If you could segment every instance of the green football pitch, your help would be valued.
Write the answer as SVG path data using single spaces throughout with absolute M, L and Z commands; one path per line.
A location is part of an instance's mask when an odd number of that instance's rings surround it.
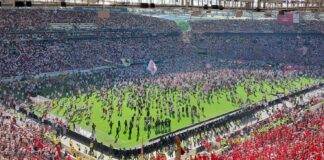
M 260 102 L 266 97 L 267 101 L 273 99 L 280 93 L 288 93 L 300 90 L 304 87 L 309 86 L 324 80 L 307 77 L 300 77 L 292 80 L 287 80 L 267 81 L 257 82 L 252 79 L 247 79 L 236 85 L 232 90 L 224 88 L 211 92 L 211 96 L 205 96 L 202 92 L 198 84 L 195 89 L 185 91 L 181 90 L 172 90 L 160 89 L 155 86 L 147 87 L 144 92 L 142 98 L 147 100 L 143 108 L 150 107 L 150 116 L 155 118 L 159 117 L 163 119 L 167 117 L 171 119 L 171 131 L 174 131 L 231 111 L 238 109 L 248 101 L 252 104 Z M 104 90 L 113 105 L 113 113 L 111 119 L 114 124 L 110 131 L 108 116 L 103 113 L 102 107 L 107 105 L 106 99 L 104 99 L 99 91 L 87 95 L 87 99 L 85 94 L 79 96 L 65 97 L 53 100 L 51 114 L 73 121 L 74 123 L 91 132 L 92 123 L 96 124 L 96 137 L 97 141 L 107 145 L 111 145 L 117 148 L 131 148 L 140 146 L 143 138 L 144 142 L 156 137 L 170 132 L 169 129 L 156 133 L 153 128 L 150 133 L 143 127 L 147 125 L 144 120 L 146 114 L 145 110 L 142 116 L 139 116 L 138 124 L 141 130 L 138 135 L 135 126 L 130 139 L 128 132 L 124 133 L 124 120 L 130 122 L 133 115 L 138 113 L 135 108 L 130 107 L 129 102 L 130 97 L 135 100 L 138 99 L 138 91 L 135 91 L 131 88 L 121 87 L 116 95 L 112 93 L 117 89 L 110 89 Z M 188 116 L 181 112 L 180 117 L 170 115 L 169 111 L 161 111 L 167 108 L 163 103 L 158 103 L 159 100 L 163 102 L 163 99 L 180 105 L 174 105 L 176 112 L 182 109 L 184 105 L 189 104 L 189 106 L 200 106 L 198 114 L 193 116 Z M 115 138 L 118 120 L 121 122 L 121 129 L 118 140 Z M 122 108 L 121 115 L 118 114 L 118 101 L 122 102 Z M 253 92 L 249 97 L 244 86 L 248 86 Z M 186 91 L 187 101 L 179 100 Z M 231 97 L 235 97 L 235 100 L 241 99 L 240 103 L 234 102 Z M 39 109 L 36 113 L 40 113 Z

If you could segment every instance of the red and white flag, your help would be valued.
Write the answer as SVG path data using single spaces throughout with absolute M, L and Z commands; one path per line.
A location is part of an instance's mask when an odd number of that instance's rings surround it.
M 148 66 L 147 65 L 147 70 L 150 71 L 150 72 L 153 76 L 156 72 L 157 70 L 157 67 L 153 60 L 150 60 Z

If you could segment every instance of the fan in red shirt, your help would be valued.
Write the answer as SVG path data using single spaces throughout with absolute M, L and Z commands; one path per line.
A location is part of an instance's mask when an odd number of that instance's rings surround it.
M 73 160 L 71 156 L 69 155 L 67 155 L 65 159 L 68 160 Z

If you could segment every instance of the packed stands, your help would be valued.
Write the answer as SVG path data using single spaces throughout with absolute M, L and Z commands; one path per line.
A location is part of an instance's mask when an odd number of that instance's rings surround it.
M 279 24 L 276 20 L 270 19 L 272 20 L 254 20 L 248 19 L 250 20 L 203 20 L 193 21 L 190 23 L 192 28 L 192 32 L 200 33 L 211 32 L 217 32 L 222 33 L 226 32 L 243 33 L 323 33 L 324 31 L 323 27 L 324 23 L 323 21 L 314 21 L 316 20 L 308 21 L 303 21 L 300 23 L 296 23 L 287 25 Z
M 0 138 L 1 136 L 0 143 L 0 159 L 13 159 L 17 158 L 20 159 L 24 159 L 39 160 L 37 159 L 50 160 L 51 158 L 60 159 L 60 147 L 53 144 L 50 140 L 45 137 L 49 132 L 48 128 L 43 127 L 39 124 L 33 121 L 27 119 L 21 114 L 12 113 L 8 110 L 3 110 L 1 107 L 0 112 Z M 19 115 L 19 117 L 16 116 Z
M 190 22 L 192 30 L 188 35 L 190 43 L 186 42 L 182 39 L 180 29 L 176 26 L 175 22 L 158 18 L 125 13 L 110 13 L 109 19 L 99 19 L 96 11 L 65 9 L 0 9 L 0 34 L 2 38 L 0 45 L 0 65 L 2 69 L 0 73 L 1 77 L 36 74 L 46 72 L 61 71 L 73 69 L 82 69 L 109 65 L 110 62 L 119 63 L 121 58 L 127 58 L 135 62 L 144 62 L 151 59 L 160 60 L 177 57 L 191 56 L 197 54 L 202 48 L 207 53 L 222 58 L 237 58 L 251 60 L 269 60 L 273 63 L 297 63 L 303 65 L 316 65 L 323 61 L 323 36 L 319 33 L 323 33 L 323 21 L 301 21 L 301 23 L 288 25 L 280 25 L 274 20 L 216 20 L 212 21 L 200 20 Z M 299 58 L 307 59 L 301 62 Z
M 227 159 L 236 159 L 240 158 L 247 159 L 305 159 L 309 158 L 318 160 L 323 159 L 323 147 L 322 143 L 323 135 L 323 106 L 311 111 L 310 109 L 298 108 L 293 108 L 287 109 L 287 105 L 283 108 L 272 111 L 273 113 L 269 118 L 254 125 L 245 128 L 232 135 L 221 137 L 215 137 L 214 142 L 219 143 L 221 151 L 217 153 L 213 151 L 211 154 L 197 154 L 194 160 L 201 160 L 207 158 L 214 160 Z M 201 143 L 206 149 L 210 149 L 211 146 L 205 143 Z
M 240 106 L 243 104 L 242 99 L 236 96 L 237 84 L 243 84 L 243 90 L 248 94 L 244 99 L 247 105 L 242 112 L 255 107 L 249 97 L 259 93 L 263 95 L 260 103 L 266 103 L 268 99 L 279 95 L 276 85 L 283 89 L 284 94 L 294 92 L 323 82 L 324 40 L 322 21 L 302 21 L 298 24 L 280 25 L 275 20 L 238 20 L 190 21 L 191 32 L 186 33 L 186 41 L 181 35 L 181 31 L 173 21 L 146 16 L 124 13 L 109 13 L 109 17 L 105 19 L 98 17 L 97 11 L 65 9 L 0 9 L 0 77 L 10 80 L 0 84 L 0 102 L 8 108 L 14 108 L 19 104 L 23 104 L 32 96 L 41 95 L 58 101 L 63 97 L 79 98 L 82 94 L 86 97 L 109 90 L 123 93 L 128 88 L 134 88 L 135 106 L 143 106 L 138 99 L 139 92 L 153 86 L 161 90 L 174 91 L 172 90 L 193 91 L 201 84 L 201 94 L 197 98 L 207 100 L 221 98 L 223 92 L 227 102 Z M 310 113 L 303 110 L 276 110 L 270 119 L 244 130 L 245 133 L 222 137 L 225 142 L 222 147 L 226 148 L 222 154 L 207 153 L 211 159 L 235 159 L 239 158 L 252 159 L 282 158 L 299 159 L 310 157 L 317 159 L 323 158 L 321 141 L 323 129 L 323 108 L 316 112 Z M 5 158 L 49 159 L 67 156 L 58 146 L 53 130 L 21 117 L 17 118 L 14 113 L 7 115 L 4 110 L 0 110 L 0 153 L 0 159 Z M 218 129 L 208 126 L 183 133 L 183 145 L 187 151 L 207 142 L 208 136 L 229 132 L 229 123 L 225 122 Z M 173 138 L 163 137 L 159 143 L 152 145 L 146 155 L 158 153 L 159 158 L 174 157 L 176 149 Z M 88 69 L 102 66 L 111 66 L 106 72 L 65 74 L 58 77 L 33 79 L 32 75 L 49 72 L 64 72 L 68 70 Z M 154 76 L 145 69 L 149 60 L 155 60 L 158 70 Z M 184 109 L 170 101 L 170 113 L 176 106 L 179 119 L 185 118 Z M 235 121 L 237 126 L 246 119 L 258 119 L 257 115 L 239 115 L 240 120 Z M 193 119 L 204 114 L 203 108 L 191 109 Z M 123 150 L 114 155 L 119 158 L 123 156 L 130 157 L 133 153 Z M 11 76 L 27 76 L 21 81 L 10 81 Z M 131 66 L 122 66 L 121 59 L 130 59 Z M 273 96 L 268 96 L 262 82 L 266 82 Z M 78 106 L 62 102 L 68 108 L 74 111 Z M 299 88 L 290 83 L 302 79 Z M 114 97 L 126 98 L 126 91 L 124 96 L 118 94 Z M 183 95 L 183 104 L 188 103 L 187 98 Z M 196 159 L 200 160 L 207 157 L 197 155 Z M 166 92 L 161 92 L 156 104 Z M 133 120 L 139 123 L 143 117 L 140 113 L 139 120 Z M 69 117 L 71 112 L 66 112 L 65 118 Z M 47 118 L 45 113 L 40 119 L 43 120 Z M 108 103 L 107 99 L 101 98 L 103 102 Z M 143 104 L 154 104 L 147 102 L 143 100 Z M 84 115 L 92 115 L 86 111 Z M 220 138 L 214 137 L 218 143 Z M 29 110 L 32 106 L 25 106 Z M 121 108 L 118 112 L 123 113 Z
M 98 17 L 98 13 L 95 11 L 82 10 L 66 9 L 0 9 L 0 17 L 1 21 L 0 30 L 2 32 L 27 31 L 39 31 L 46 30 L 50 29 L 50 24 L 53 23 L 73 24 L 88 23 L 93 23 L 97 25 L 99 29 L 140 29 L 146 32 L 168 32 L 177 31 L 177 29 L 172 22 L 151 17 L 149 17 L 124 13 L 110 13 L 110 17 L 106 19 L 102 19 Z

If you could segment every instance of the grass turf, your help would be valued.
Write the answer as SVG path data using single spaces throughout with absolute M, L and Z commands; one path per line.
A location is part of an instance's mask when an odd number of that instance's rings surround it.
M 107 145 L 111 145 L 117 148 L 131 148 L 136 146 L 140 146 L 143 137 L 144 142 L 145 142 L 164 133 L 155 134 L 154 129 L 152 129 L 151 133 L 148 137 L 147 131 L 144 131 L 144 120 L 143 115 L 140 120 L 140 133 L 137 139 L 136 127 L 134 127 L 130 141 L 128 138 L 128 133 L 124 134 L 123 135 L 124 127 L 123 123 L 125 119 L 129 121 L 134 113 L 135 111 L 126 106 L 127 100 L 130 95 L 133 94 L 129 89 L 125 89 L 122 91 L 127 93 L 123 101 L 123 111 L 122 116 L 117 116 L 117 107 L 114 107 L 114 113 L 112 117 L 114 124 L 111 134 L 108 134 L 109 130 L 108 121 L 102 118 L 102 107 L 103 103 L 101 97 L 96 95 L 99 93 L 92 93 L 88 101 L 93 102 L 91 113 L 91 123 L 88 124 L 84 114 L 81 116 L 76 116 L 80 123 L 79 125 L 83 128 L 90 131 L 92 122 L 96 124 L 96 135 L 97 141 L 102 142 Z M 224 89 L 217 92 L 213 92 L 212 104 L 205 101 L 201 101 L 201 106 L 203 106 L 205 110 L 201 118 L 195 117 L 193 123 L 190 117 L 182 116 L 179 122 L 177 120 L 177 116 L 174 118 L 171 117 L 171 131 L 174 131 L 207 119 L 238 109 L 240 106 L 227 100 L 226 95 L 230 98 L 230 92 L 228 89 Z M 318 79 L 303 77 L 291 81 L 287 80 L 277 83 L 273 91 L 269 82 L 263 81 L 261 87 L 260 83 L 253 83 L 252 80 L 247 80 L 235 87 L 237 92 L 236 97 L 242 98 L 244 105 L 246 102 L 247 94 L 243 86 L 245 84 L 252 84 L 252 90 L 256 90 L 256 94 L 251 96 L 251 103 L 256 103 L 261 101 L 264 95 L 260 92 L 260 88 L 262 87 L 268 100 L 273 99 L 277 93 L 288 93 L 289 91 L 283 88 L 290 88 L 290 90 L 300 90 L 303 83 L 304 84 L 311 85 L 318 81 L 322 81 L 322 79 Z M 64 113 L 73 100 L 77 106 L 86 106 L 86 101 L 84 103 L 85 95 L 78 97 L 65 97 L 58 100 L 54 100 L 54 107 L 51 111 L 52 114 L 62 117 L 67 117 L 70 116 Z M 189 103 L 193 105 L 197 105 L 197 91 L 189 91 L 190 100 Z M 120 136 L 117 142 L 115 140 L 116 125 L 118 120 L 122 122 Z M 147 104 L 151 108 L 151 116 L 156 117 L 157 115 L 156 111 L 160 106 L 156 106 L 157 104 L 153 101 L 153 103 Z M 169 92 L 167 97 L 169 98 L 173 95 L 179 95 L 181 91 L 177 91 Z M 149 90 L 154 90 L 155 93 L 160 91 L 155 87 L 149 87 Z M 119 101 L 114 97 L 114 104 L 116 105 Z M 218 101 L 215 95 L 220 95 L 220 99 Z M 172 101 L 178 102 L 177 97 Z M 65 107 L 60 108 L 58 104 Z M 146 94 L 146 99 L 148 98 L 148 94 Z

